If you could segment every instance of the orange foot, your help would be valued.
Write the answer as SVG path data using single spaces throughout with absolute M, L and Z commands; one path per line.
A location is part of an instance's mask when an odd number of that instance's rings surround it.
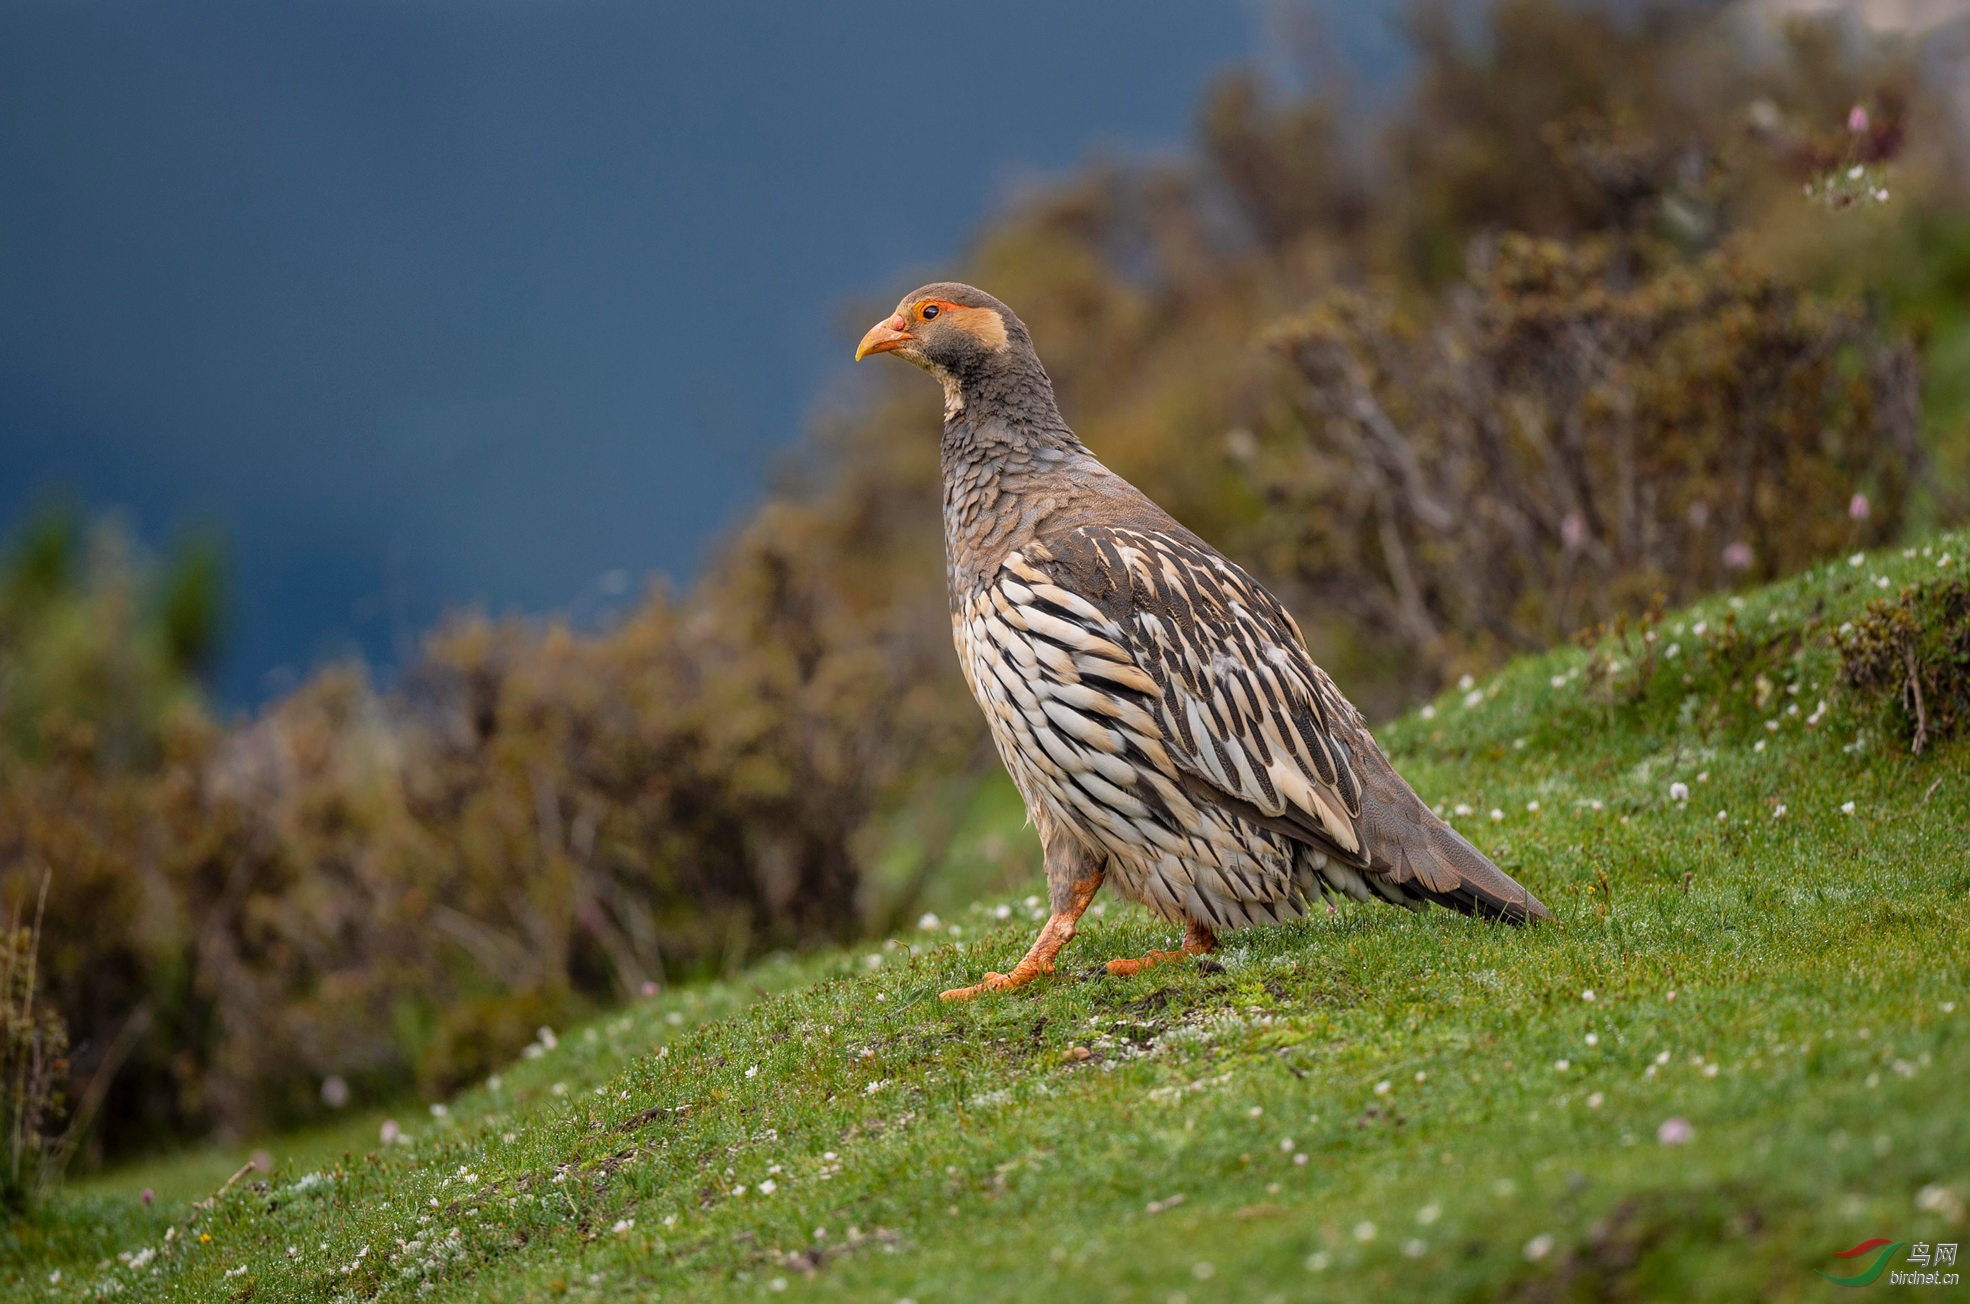
M 1217 940 L 1210 929 L 1194 922 L 1187 924 L 1182 950 L 1173 951 L 1152 951 L 1140 958 L 1118 959 L 1107 962 L 1106 969 L 1109 974 L 1119 976 L 1132 976 L 1161 963 L 1181 960 L 1189 956 L 1209 954 L 1217 948 Z
M 946 1001 L 970 1000 L 984 993 L 1009 990 L 1024 985 L 1040 975 L 1054 972 L 1056 955 L 1075 935 L 1077 922 L 1101 884 L 1103 876 L 1097 873 L 1075 885 L 1066 909 L 1053 914 L 1028 952 L 1009 974 L 989 972 L 977 984 L 943 991 L 940 998 Z
M 980 982 L 964 987 L 946 990 L 941 993 L 941 999 L 947 1001 L 970 1000 L 984 993 L 1010 990 L 1023 985 L 1043 973 L 1053 972 L 1053 966 L 1050 962 L 1043 967 L 1022 962 L 1009 975 L 989 971 Z

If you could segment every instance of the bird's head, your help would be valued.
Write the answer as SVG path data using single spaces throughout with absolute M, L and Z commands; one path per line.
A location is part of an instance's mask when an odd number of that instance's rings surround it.
M 1018 359 L 1031 354 L 1031 345 L 1024 326 L 1008 307 L 990 295 L 966 284 L 948 282 L 927 284 L 903 298 L 894 313 L 868 330 L 855 353 L 856 361 L 875 353 L 892 353 L 934 374 L 949 385 L 1003 369 Z

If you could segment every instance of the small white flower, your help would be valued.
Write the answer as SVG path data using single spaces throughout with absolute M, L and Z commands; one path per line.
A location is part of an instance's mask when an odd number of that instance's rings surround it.
M 777 1189 L 777 1184 L 773 1179 L 768 1179 L 759 1183 L 758 1190 L 762 1195 L 772 1195 Z
M 940 927 L 941 922 L 935 913 L 927 912 L 920 917 L 918 924 L 918 928 L 923 931 L 931 931 Z
M 1562 1058 L 1555 1061 L 1553 1066 L 1555 1070 L 1562 1073 L 1567 1071 L 1571 1067 L 1569 1059 Z
M 1680 655 L 1680 643 L 1672 642 L 1665 648 L 1665 657 L 1668 659 L 1674 659 Z
M 1782 803 L 1775 806 L 1773 813 L 1773 818 L 1783 818 L 1787 813 L 1787 806 Z
M 1467 673 L 1460 677 L 1457 686 L 1460 691 L 1470 691 L 1474 686 L 1474 677 Z
M 1689 796 L 1689 789 L 1687 784 L 1681 781 L 1675 781 L 1670 785 L 1669 794 L 1671 799 L 1677 801 L 1686 801 Z
M 1295 1142 L 1290 1138 L 1282 1138 L 1279 1144 L 1280 1150 L 1285 1153 L 1291 1153 L 1295 1148 Z
M 1590 1032 L 1585 1035 L 1584 1041 L 1586 1045 L 1591 1048 L 1598 1046 L 1598 1036 L 1595 1032 Z
M 1423 1257 L 1427 1252 L 1427 1244 L 1420 1239 L 1412 1237 L 1404 1241 L 1401 1250 L 1404 1256 L 1414 1259 Z
M 1657 1134 L 1659 1143 L 1665 1146 L 1684 1145 L 1694 1138 L 1694 1129 L 1683 1117 L 1673 1117 L 1666 1120 L 1658 1127 Z
M 1850 800 L 1843 803 L 1840 809 L 1843 814 L 1850 816 L 1855 813 L 1856 805 L 1854 801 Z
M 1767 743 L 1765 739 L 1760 739 L 1754 745 L 1753 749 L 1755 753 L 1761 753 L 1766 750 Z
M 1386 1095 L 1392 1090 L 1392 1083 L 1386 1079 L 1375 1084 L 1373 1089 L 1375 1095 Z
M 1693 634 L 1700 637 L 1706 633 L 1707 629 L 1707 621 L 1698 620 L 1693 626 L 1692 629 Z
M 1596 1091 L 1588 1096 L 1587 1103 L 1590 1109 L 1600 1109 L 1604 1103 L 1604 1097 L 1603 1093 Z
M 1555 675 L 1550 678 L 1550 686 L 1555 689 L 1563 688 L 1567 681 L 1565 675 Z
M 1597 998 L 1594 989 L 1584 989 L 1581 995 L 1582 1000 L 1589 1003 L 1594 1002 Z
M 633 1219 L 620 1219 L 613 1226 L 612 1231 L 617 1235 L 625 1234 L 633 1228 L 635 1224 Z
M 1377 1229 L 1373 1221 L 1363 1220 L 1356 1224 L 1353 1230 L 1353 1236 L 1356 1241 L 1364 1243 L 1374 1240 L 1377 1234 Z
M 1433 704 L 1425 704 L 1420 710 L 1419 714 L 1422 719 L 1427 720 L 1433 719 L 1436 714 L 1436 709 Z
M 1465 694 L 1461 704 L 1467 709 L 1471 709 L 1482 703 L 1484 699 L 1483 691 L 1474 689 Z
M 1865 563 L 1865 554 L 1857 552 L 1849 557 L 1848 564 L 1852 567 L 1858 568 Z
M 1504 814 L 1502 810 L 1498 808 L 1492 808 L 1489 813 L 1490 819 L 1494 822 L 1501 822 L 1504 818 Z
M 745 1073 L 745 1077 L 749 1079 L 756 1077 L 759 1071 L 757 1065 L 749 1066 Z
M 1544 1259 L 1554 1249 L 1555 1238 L 1550 1233 L 1541 1233 L 1528 1240 L 1523 1249 L 1523 1254 L 1526 1260 L 1535 1262 Z
M 1726 822 L 1728 819 L 1728 813 L 1724 810 L 1719 810 L 1716 817 L 1719 822 Z
M 1416 1220 L 1419 1224 L 1427 1226 L 1434 1224 L 1440 1216 L 1441 1209 L 1439 1204 L 1432 1202 L 1419 1209 L 1416 1214 Z
M 1460 817 L 1467 817 L 1473 814 L 1473 808 L 1467 803 L 1458 803 L 1454 808 L 1454 814 Z

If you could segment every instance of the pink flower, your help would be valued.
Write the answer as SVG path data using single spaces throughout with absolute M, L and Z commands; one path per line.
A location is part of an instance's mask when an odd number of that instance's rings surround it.
M 1753 564 L 1754 554 L 1750 544 L 1743 540 L 1737 540 L 1727 545 L 1722 551 L 1722 562 L 1727 570 L 1748 570 Z
M 1657 1134 L 1659 1143 L 1665 1146 L 1684 1145 L 1693 1139 L 1694 1129 L 1684 1117 L 1676 1116 L 1666 1120 L 1658 1127 Z
M 1855 105 L 1850 111 L 1847 120 L 1847 126 L 1850 132 L 1856 134 L 1866 133 L 1869 129 L 1869 116 L 1865 108 L 1860 105 Z
M 1571 511 L 1563 518 L 1560 531 L 1563 544 L 1568 551 L 1578 550 L 1586 541 L 1587 527 L 1583 515 L 1578 511 Z
M 1855 521 L 1862 521 L 1867 519 L 1870 513 L 1870 504 L 1865 494 L 1856 492 L 1851 498 L 1848 510 L 1849 517 Z

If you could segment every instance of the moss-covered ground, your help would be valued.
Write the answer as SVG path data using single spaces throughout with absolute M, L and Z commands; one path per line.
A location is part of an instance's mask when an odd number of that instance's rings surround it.
M 1970 574 L 1970 535 L 1848 562 L 1521 663 L 1384 729 L 1383 742 L 1418 789 L 1555 909 L 1555 925 L 1521 931 L 1452 915 L 1360 907 L 1234 938 L 1215 959 L 1111 979 L 1099 963 L 1170 942 L 1169 930 L 1116 901 L 1089 918 L 1057 976 L 1011 995 L 952 1007 L 936 993 L 1017 958 L 1036 923 L 1037 900 L 987 899 L 879 945 L 767 964 L 722 985 L 669 993 L 571 1030 L 381 1146 L 375 1117 L 266 1145 L 275 1165 L 211 1194 L 245 1153 L 197 1152 L 71 1187 L 12 1225 L 0 1254 L 0 1289 L 9 1299 L 338 1300 L 1087 1300 L 1822 1299 L 1867 1260 L 1832 1256 L 1872 1237 L 1934 1245 L 1970 1239 L 1970 739 L 1944 737 L 1913 756 L 1904 709 L 1838 685 L 1840 627 L 1865 634 L 1864 604 Z M 1032 837 L 988 801 L 1002 845 Z

